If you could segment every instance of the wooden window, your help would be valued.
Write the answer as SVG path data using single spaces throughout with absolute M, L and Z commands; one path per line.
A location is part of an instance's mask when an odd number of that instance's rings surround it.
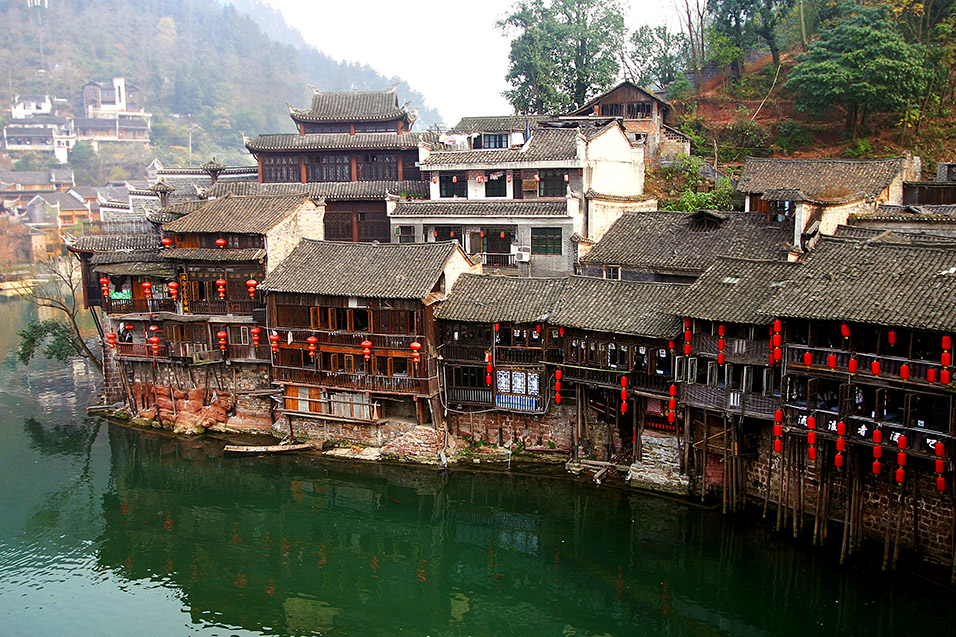
M 456 197 L 467 198 L 467 181 L 465 173 L 461 172 L 455 173 L 440 174 L 439 178 L 439 195 L 443 198 L 449 198 Z
M 715 387 L 718 385 L 719 367 L 716 361 L 707 361 L 706 385 Z
M 487 387 L 485 380 L 485 369 L 476 367 L 452 367 L 452 385 L 457 387 L 478 388 L 483 388 Z
M 399 226 L 397 232 L 399 243 L 415 243 L 415 231 L 414 226 Z
M 344 363 L 344 368 L 343 368 L 346 373 L 355 373 L 355 357 L 352 355 L 343 355 Z
M 358 155 L 357 172 L 357 181 L 394 181 L 398 179 L 398 156 L 394 153 L 367 153 Z
M 531 251 L 533 254 L 546 255 L 562 255 L 562 228 L 531 228 Z
M 273 156 L 263 156 L 262 179 L 264 183 L 278 183 L 299 182 L 301 179 L 298 162 L 298 156 L 294 155 L 273 155 Z
M 391 376 L 408 376 L 408 359 L 403 357 L 390 357 L 389 374 Z
M 347 154 L 329 154 L 311 157 L 312 161 L 307 168 L 307 179 L 311 182 L 344 182 L 351 181 L 351 169 L 350 156 Z
M 505 197 L 507 194 L 507 181 L 503 175 L 496 179 L 492 178 L 485 181 L 485 197 Z
M 621 280 L 621 268 L 618 266 L 605 266 L 604 275 L 605 273 L 605 279 L 612 280 Z
M 508 133 L 503 133 L 497 134 L 482 134 L 482 146 L 486 149 L 499 149 L 508 147 Z
M 539 171 L 538 192 L 538 197 L 563 197 L 567 191 L 567 185 L 565 181 L 566 172 L 562 171 Z

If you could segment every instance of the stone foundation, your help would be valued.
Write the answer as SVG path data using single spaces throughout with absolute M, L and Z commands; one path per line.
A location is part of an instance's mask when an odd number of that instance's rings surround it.
M 628 476 L 628 482 L 633 486 L 658 491 L 682 494 L 689 494 L 690 482 L 688 477 L 680 473 L 680 461 L 681 449 L 676 435 L 652 430 L 645 430 L 642 435 L 642 459 L 632 464 Z
M 510 446 L 521 441 L 525 449 L 552 449 L 570 453 L 572 448 L 572 425 L 574 414 L 574 406 L 552 405 L 547 414 L 537 415 L 495 411 L 469 414 L 449 413 L 447 419 L 449 430 L 455 435 L 474 442 L 479 441 L 495 445 Z

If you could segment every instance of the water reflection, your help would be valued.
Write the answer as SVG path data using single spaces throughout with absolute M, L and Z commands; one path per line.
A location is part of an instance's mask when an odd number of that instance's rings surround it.
M 834 569 L 818 556 L 710 512 L 631 492 L 604 490 L 528 475 L 450 473 L 391 466 L 358 467 L 311 459 L 222 458 L 217 443 L 175 440 L 111 427 L 110 436 L 116 492 L 103 498 L 104 527 L 98 558 L 101 565 L 137 582 L 158 582 L 179 588 L 195 626 L 229 626 L 267 633 L 336 631 L 345 634 L 391 634 L 402 630 L 417 634 L 722 634 L 749 635 L 817 632 L 821 627 L 880 635 L 912 630 L 924 619 L 919 610 L 934 607 L 934 633 L 951 632 L 954 620 L 938 591 L 926 591 L 903 610 L 888 605 L 901 588 L 870 586 L 856 573 Z

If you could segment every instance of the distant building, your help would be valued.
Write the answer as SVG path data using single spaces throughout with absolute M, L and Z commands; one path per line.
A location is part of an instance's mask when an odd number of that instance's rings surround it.
M 39 115 L 49 115 L 53 113 L 54 106 L 53 101 L 49 95 L 33 94 L 15 94 L 13 104 L 11 110 L 11 115 L 12 119 L 22 119 Z
M 62 163 L 67 163 L 69 156 L 69 152 L 76 143 L 76 137 L 73 120 L 67 118 L 46 114 L 33 116 L 22 119 L 14 119 L 3 128 L 3 136 L 4 148 L 10 152 L 29 151 L 50 152 Z
M 124 78 L 116 77 L 110 82 L 91 81 L 85 85 L 82 90 L 84 108 L 88 118 L 118 118 L 122 115 L 136 114 L 148 117 L 152 116 L 142 108 L 138 87 L 131 85 L 127 86 Z

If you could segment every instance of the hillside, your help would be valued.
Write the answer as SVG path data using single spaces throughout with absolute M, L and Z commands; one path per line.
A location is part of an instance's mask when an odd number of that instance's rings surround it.
M 231 4 L 221 5 L 214 0 L 51 0 L 48 9 L 32 10 L 23 2 L 0 3 L 0 34 L 5 44 L 0 50 L 0 67 L 5 71 L 0 92 L 7 104 L 16 93 L 48 93 L 67 100 L 64 110 L 79 115 L 81 87 L 89 81 L 121 76 L 142 89 L 145 107 L 154 113 L 152 137 L 156 154 L 167 165 L 187 163 L 188 130 L 192 127 L 193 159 L 215 155 L 229 163 L 250 162 L 242 144 L 242 133 L 251 136 L 267 132 L 289 132 L 294 130 L 284 103 L 305 106 L 311 101 L 310 84 L 329 90 L 353 88 L 381 88 L 399 82 L 401 78 L 387 78 L 366 66 L 338 62 L 308 46 L 269 8 L 254 2 L 237 3 L 252 12 L 272 11 L 267 28 L 290 43 L 282 43 L 266 34 L 254 20 Z M 109 163 L 129 167 L 148 164 L 148 158 L 127 152 L 121 157 L 104 156 L 106 176 L 122 177 Z M 425 98 L 401 84 L 400 98 L 421 106 Z M 435 111 L 424 110 L 423 124 L 433 123 L 439 117 Z M 8 117 L 4 107 L 0 119 Z

